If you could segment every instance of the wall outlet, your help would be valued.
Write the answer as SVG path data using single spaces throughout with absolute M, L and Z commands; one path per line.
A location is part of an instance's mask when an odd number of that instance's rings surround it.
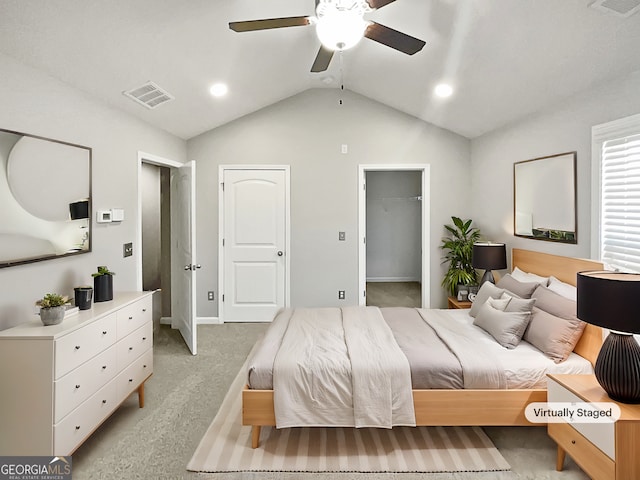
M 343 300 L 345 299 L 345 290 L 339 290 L 338 293 L 338 299 Z
M 125 258 L 133 255 L 133 246 L 132 242 L 128 243 L 123 244 L 123 257 L 125 257 Z
M 209 301 L 213 301 L 214 299 L 214 291 L 208 291 L 208 299 Z
M 346 239 L 346 232 L 342 231 L 340 231 L 338 237 L 339 241 L 345 241 Z

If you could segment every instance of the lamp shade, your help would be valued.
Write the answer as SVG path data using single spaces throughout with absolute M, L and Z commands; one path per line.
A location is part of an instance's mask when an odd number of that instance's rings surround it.
M 640 296 L 640 274 L 605 271 L 578 272 L 577 279 L 577 314 L 578 318 L 588 323 L 620 332 L 640 334 L 640 316 L 638 312 L 637 300 Z
M 506 253 L 506 248 L 505 244 L 499 243 L 474 243 L 472 255 L 472 265 L 474 268 L 488 270 L 498 270 L 507 268 Z
M 76 202 L 70 203 L 69 206 L 70 216 L 71 220 L 85 219 L 89 218 L 89 200 L 82 200 Z

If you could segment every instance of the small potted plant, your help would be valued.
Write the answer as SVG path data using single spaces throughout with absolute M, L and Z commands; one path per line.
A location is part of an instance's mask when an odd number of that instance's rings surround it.
M 40 300 L 36 302 L 36 305 L 40 307 L 40 317 L 42 322 L 45 326 L 54 325 L 61 323 L 64 317 L 66 309 L 66 305 L 70 302 L 68 297 L 53 293 L 48 293 Z
M 448 225 L 444 226 L 451 235 L 442 239 L 442 243 L 440 248 L 446 252 L 442 263 L 449 263 L 448 269 L 442 281 L 442 286 L 448 291 L 449 295 L 455 296 L 458 285 L 463 285 L 468 286 L 477 285 L 477 273 L 472 264 L 473 244 L 477 242 L 481 237 L 480 230 L 475 227 L 471 227 L 472 220 L 463 220 L 457 217 L 451 216 L 454 226 Z
M 113 276 L 116 273 L 111 271 L 105 266 L 98 266 L 98 271 L 92 274 L 94 281 L 94 302 L 98 302 L 109 301 L 113 299 Z

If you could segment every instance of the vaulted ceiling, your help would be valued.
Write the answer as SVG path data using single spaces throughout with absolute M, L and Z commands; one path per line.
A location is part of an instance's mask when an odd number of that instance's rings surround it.
M 477 136 L 562 101 L 575 94 L 640 69 L 640 13 L 625 18 L 591 8 L 592 0 L 397 0 L 365 17 L 426 41 L 424 49 L 411 57 L 365 38 L 355 48 L 336 55 L 325 73 L 309 73 L 320 44 L 311 25 L 236 34 L 227 27 L 230 21 L 314 14 L 315 0 L 0 0 L 0 51 L 69 84 L 106 103 L 187 140 L 192 137 L 310 88 L 345 88 L 472 139 Z M 121 93 L 136 87 L 151 80 L 173 95 L 176 99 L 151 110 L 133 102 Z M 433 87 L 444 80 L 454 86 L 455 94 L 447 99 L 434 98 Z M 213 98 L 208 90 L 214 82 L 225 82 L 230 87 L 227 97 Z M 607 0 L 611 3 L 630 4 L 629 0 Z

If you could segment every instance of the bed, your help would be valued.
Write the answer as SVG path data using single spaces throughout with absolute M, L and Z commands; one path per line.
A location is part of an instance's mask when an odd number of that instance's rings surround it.
M 456 388 L 413 388 L 411 392 L 416 426 L 518 426 L 539 425 L 528 422 L 524 414 L 525 406 L 532 402 L 545 402 L 547 397 L 545 385 L 536 384 L 534 388 L 487 389 L 483 388 L 462 389 Z M 575 286 L 577 272 L 587 270 L 602 269 L 602 264 L 595 261 L 565 257 L 518 249 L 512 249 L 512 269 L 516 269 L 545 277 L 552 276 L 561 281 Z M 252 447 L 257 448 L 259 444 L 261 426 L 276 426 L 273 390 L 268 388 L 250 388 L 247 384 L 242 393 L 242 424 L 252 426 Z M 573 350 L 574 357 L 583 357 L 593 366 L 602 342 L 602 330 L 598 327 L 587 325 Z

